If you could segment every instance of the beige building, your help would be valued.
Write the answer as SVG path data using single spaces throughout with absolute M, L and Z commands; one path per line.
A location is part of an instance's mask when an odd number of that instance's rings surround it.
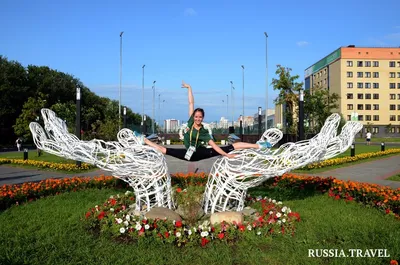
M 383 136 L 400 137 L 400 48 L 361 48 L 351 45 L 347 47 L 342 47 L 334 51 L 305 70 L 305 89 L 311 89 L 314 87 L 322 87 L 329 90 L 330 92 L 339 94 L 340 98 L 338 112 L 342 113 L 345 119 L 349 120 L 354 119 L 358 119 L 364 126 L 364 133 L 369 129 L 378 136 Z

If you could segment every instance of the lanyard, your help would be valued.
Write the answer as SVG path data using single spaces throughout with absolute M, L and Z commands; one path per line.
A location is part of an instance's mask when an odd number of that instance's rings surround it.
M 192 134 L 194 126 L 193 124 L 190 132 L 190 139 L 189 143 L 191 147 L 192 138 Z M 197 133 L 196 138 L 195 148 L 197 146 L 198 138 L 199 138 L 200 130 L 202 128 L 200 128 Z

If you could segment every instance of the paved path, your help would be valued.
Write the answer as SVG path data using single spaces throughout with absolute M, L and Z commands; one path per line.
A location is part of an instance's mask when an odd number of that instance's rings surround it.
M 311 175 L 328 177 L 329 176 L 344 180 L 351 180 L 361 182 L 374 183 L 387 186 L 394 188 L 400 188 L 400 182 L 385 180 L 390 176 L 397 174 L 400 174 L 400 155 L 398 155 L 377 160 L 340 168 L 319 173 L 313 174 Z M 108 171 L 98 170 L 78 174 L 74 173 L 70 174 L 53 172 L 41 170 L 35 170 L 4 165 L 0 167 L 0 186 L 4 184 L 14 184 L 32 181 L 39 181 L 48 178 L 58 178 L 78 176 L 90 176 L 111 175 Z M 218 158 L 212 158 L 196 162 L 186 162 L 166 155 L 166 158 L 170 173 L 183 172 L 193 172 L 197 170 L 199 172 L 209 172 L 214 162 Z M 303 173 L 307 176 L 312 174 Z

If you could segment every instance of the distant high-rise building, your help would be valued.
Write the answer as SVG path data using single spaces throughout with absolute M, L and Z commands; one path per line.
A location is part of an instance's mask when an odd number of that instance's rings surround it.
M 166 133 L 177 132 L 178 132 L 180 125 L 180 121 L 175 119 L 168 119 L 164 121 L 164 125 L 165 131 Z

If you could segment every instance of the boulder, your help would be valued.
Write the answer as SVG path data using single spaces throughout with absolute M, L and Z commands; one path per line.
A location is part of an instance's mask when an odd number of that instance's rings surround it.
M 165 218 L 171 221 L 173 220 L 177 221 L 181 221 L 182 219 L 179 214 L 178 214 L 172 210 L 171 210 L 167 208 L 159 207 L 155 207 L 145 214 L 145 217 L 149 219 L 165 219 Z
M 210 216 L 210 220 L 211 224 L 218 224 L 224 221 L 228 223 L 231 223 L 236 222 L 237 224 L 239 223 L 243 223 L 244 220 L 243 215 L 241 212 L 217 212 L 219 213 L 214 213 Z

